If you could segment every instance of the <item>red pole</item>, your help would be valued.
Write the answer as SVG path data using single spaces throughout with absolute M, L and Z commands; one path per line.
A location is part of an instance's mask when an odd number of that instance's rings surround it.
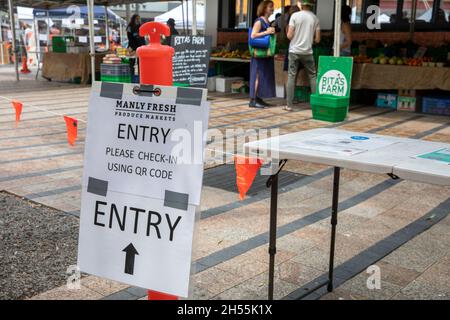
M 178 300 L 178 297 L 173 295 L 167 294 L 161 292 L 150 290 L 148 290 L 148 300 Z
M 140 36 L 150 35 L 150 45 L 138 48 L 137 53 L 140 59 L 140 83 L 145 84 L 162 85 L 169 86 L 173 85 L 172 74 L 172 57 L 174 53 L 174 49 L 170 47 L 160 45 L 160 35 L 164 33 L 165 37 L 170 35 L 170 30 L 167 25 L 155 22 L 148 22 L 140 27 Z M 152 290 L 148 290 L 148 300 L 178 300 L 177 296 L 164 293 Z

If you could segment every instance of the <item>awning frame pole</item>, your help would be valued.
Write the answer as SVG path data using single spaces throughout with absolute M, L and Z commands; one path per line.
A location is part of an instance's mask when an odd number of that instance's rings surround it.
M 123 23 L 124 22 L 120 21 L 119 28 L 120 44 L 123 48 L 124 39 L 123 38 Z
M 196 0 L 192 0 L 192 35 L 195 36 L 197 35 L 197 16 L 196 18 L 197 12 L 197 2 Z
M 106 5 L 104 6 L 105 10 L 105 25 L 106 43 L 106 49 L 109 50 L 110 48 L 109 31 L 109 21 L 108 10 L 108 6 Z
M 340 42 L 341 22 L 341 0 L 335 0 L 335 6 L 334 27 L 334 56 L 339 58 L 340 54 Z
M 412 4 L 412 8 L 410 25 L 409 36 L 409 40 L 412 41 L 414 40 L 415 26 L 416 17 L 417 11 L 417 0 L 413 0 Z
M 14 60 L 15 69 L 16 77 L 16 81 L 20 81 L 18 63 L 18 57 L 17 53 L 18 53 L 16 46 L 16 37 L 15 20 L 13 4 L 13 0 L 8 0 L 9 10 L 10 19 L 10 23 L 12 35 L 12 49 Z
M 93 84 L 95 80 L 95 53 L 94 32 L 94 18 L 93 14 L 94 10 L 94 4 L 93 0 L 87 0 L 88 13 L 89 31 L 90 50 L 91 64 L 91 83 Z
M 47 52 L 51 51 L 50 50 L 50 21 L 49 10 L 47 6 L 46 14 L 47 20 L 46 19 L 47 35 L 47 42 L 46 40 L 47 46 Z
M 182 14 L 182 16 L 183 30 L 186 35 L 185 19 L 184 10 L 184 0 L 181 0 Z
M 2 24 L 2 18 L 0 15 L 0 56 L 2 66 L 4 63 L 4 56 L 3 45 L 3 41 Z

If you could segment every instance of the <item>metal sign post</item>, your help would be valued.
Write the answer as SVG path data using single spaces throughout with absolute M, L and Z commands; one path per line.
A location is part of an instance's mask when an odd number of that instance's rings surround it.
M 95 79 L 95 56 L 94 29 L 94 1 L 92 0 L 87 0 L 88 17 L 89 25 L 89 41 L 90 45 L 91 67 L 91 79 L 92 84 L 94 83 Z
M 334 27 L 334 56 L 339 58 L 340 54 L 340 42 L 341 22 L 341 0 L 335 0 L 335 6 Z
M 20 81 L 19 75 L 18 62 L 18 50 L 16 46 L 16 31 L 15 18 L 14 13 L 13 0 L 8 0 L 9 8 L 10 23 L 11 27 L 12 37 L 12 49 L 14 60 L 15 69 L 16 77 L 16 81 Z

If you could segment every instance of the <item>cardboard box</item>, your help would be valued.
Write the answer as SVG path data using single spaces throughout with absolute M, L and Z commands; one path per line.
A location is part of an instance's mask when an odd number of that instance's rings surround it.
M 285 98 L 285 86 L 283 85 L 276 84 L 276 97 L 279 98 Z
M 212 77 L 208 77 L 207 84 L 207 88 L 209 92 L 215 92 L 216 90 L 216 78 L 218 78 L 214 76 Z
M 422 104 L 422 112 L 425 113 L 429 114 L 446 115 L 450 116 L 450 98 L 448 97 L 423 97 Z
M 398 96 L 396 94 L 384 93 L 378 93 L 376 102 L 376 106 L 382 108 L 387 108 L 396 109 L 397 107 L 397 100 Z
M 238 81 L 233 81 L 231 85 L 231 92 L 234 93 L 241 93 L 243 88 L 245 87 L 245 82 L 242 80 L 236 80 Z
M 417 91 L 414 89 L 399 89 L 398 92 L 398 96 L 407 97 L 417 97 Z
M 66 53 L 79 54 L 85 53 L 89 53 L 90 50 L 89 47 L 83 46 L 67 46 L 66 49 Z
M 417 103 L 417 99 L 414 97 L 407 97 L 399 96 L 397 100 L 397 109 L 398 111 L 402 111 L 415 112 L 416 110 Z
M 216 91 L 218 92 L 227 93 L 231 92 L 231 89 L 232 83 L 239 80 L 243 80 L 243 78 L 239 77 L 217 77 L 216 80 Z

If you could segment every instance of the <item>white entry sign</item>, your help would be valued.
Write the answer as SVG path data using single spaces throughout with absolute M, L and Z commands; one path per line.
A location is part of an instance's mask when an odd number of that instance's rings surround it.
M 200 202 L 203 168 L 203 155 L 209 110 L 205 89 L 155 86 L 141 86 L 141 91 L 133 93 L 133 84 L 95 83 L 90 97 L 85 151 L 78 259 L 79 266 L 82 271 L 140 287 L 184 297 L 188 295 L 189 277 L 191 264 L 192 244 L 196 207 Z
M 203 151 L 206 139 L 209 106 L 206 100 L 206 90 L 193 88 L 157 87 L 161 92 L 159 97 L 142 96 L 133 94 L 133 85 L 109 83 L 97 83 L 94 87 L 89 103 L 89 123 L 87 131 L 83 185 L 88 185 L 91 178 L 108 181 L 108 190 L 160 199 L 165 199 L 166 190 L 187 194 L 189 204 L 199 205 L 203 171 Z

